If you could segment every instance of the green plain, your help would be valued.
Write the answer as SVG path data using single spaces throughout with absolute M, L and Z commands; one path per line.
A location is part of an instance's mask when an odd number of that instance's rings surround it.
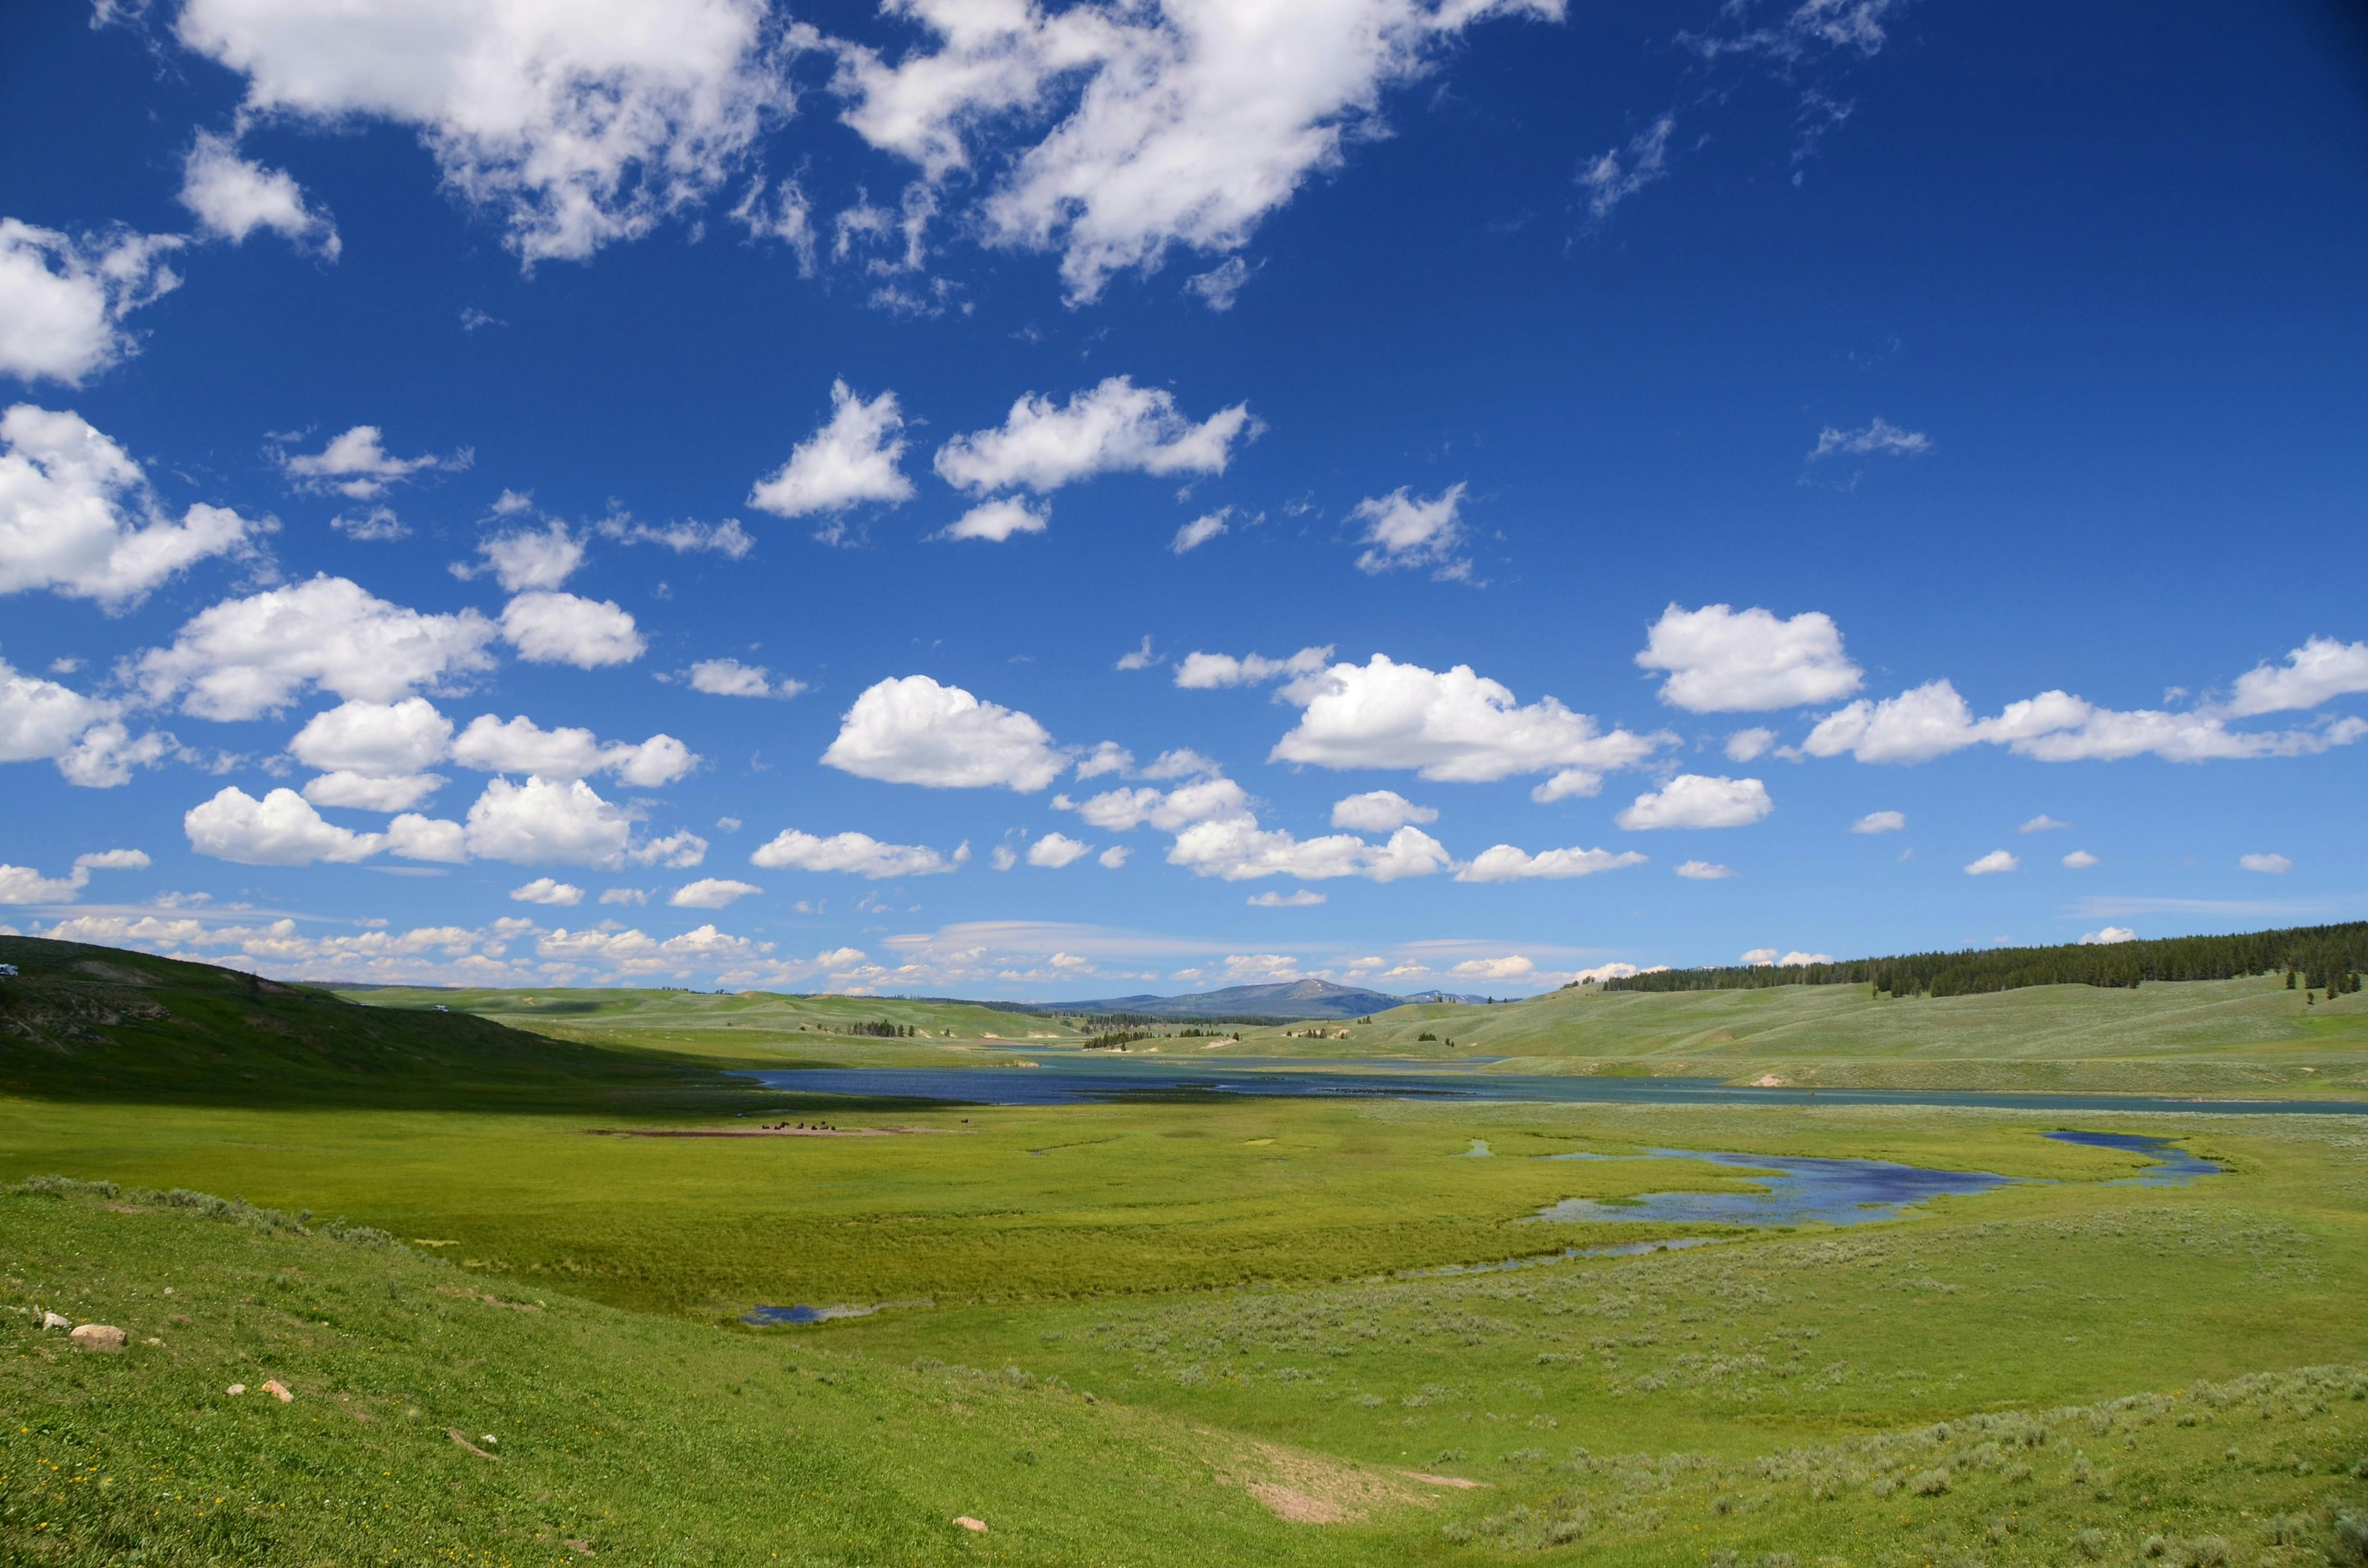
M 801 1100 L 737 1087 L 715 1069 L 765 1062 L 991 1063 L 1076 1046 L 1076 1031 L 983 1008 L 662 993 L 370 994 L 377 1010 L 158 967 L 140 984 L 74 970 L 73 954 L 32 989 L 58 1051 L 0 1033 L 0 1182 L 54 1173 L 103 1187 L 11 1189 L 0 1214 L 0 1560 L 38 1563 L 393 1562 L 1204 1563 L 1497 1562 L 1546 1557 L 1767 1568 L 2089 1562 L 2303 1568 L 2367 1546 L 2368 1375 L 2368 1119 L 2200 1107 L 2192 1114 L 1284 1100 L 993 1108 Z M 1224 1052 L 1409 1060 L 1446 1045 L 1532 1071 L 1638 1071 L 1995 1087 L 2001 1080 L 2155 1091 L 2360 1092 L 2364 1012 L 2234 982 L 1891 1003 L 1840 990 L 1559 996 L 1508 1006 L 1386 1014 L 1341 1040 L 1254 1029 Z M 1531 1222 L 1557 1199 L 1750 1187 L 1751 1174 L 1688 1159 L 1546 1160 L 1658 1148 L 1868 1157 L 2027 1178 L 1869 1224 L 1778 1231 Z M 2183 1186 L 2133 1185 L 2144 1157 L 2045 1140 L 2065 1125 L 2167 1136 L 2227 1169 Z M 126 1327 L 123 1354 L 74 1351 L 33 1310 Z M 807 1326 L 749 1327 L 757 1303 L 880 1308 Z M 675 1137 L 788 1119 L 880 1136 Z M 1715 1243 L 1637 1256 L 1554 1257 L 1643 1234 Z M 953 1032 L 894 1041 L 843 1032 L 873 1018 Z M 243 1210 L 150 1197 L 176 1187 L 249 1200 Z M 112 1026 L 127 989 L 163 1012 Z

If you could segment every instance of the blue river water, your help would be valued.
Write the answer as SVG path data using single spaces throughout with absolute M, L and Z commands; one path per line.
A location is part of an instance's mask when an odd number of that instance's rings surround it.
M 751 1071 L 741 1074 L 783 1092 L 1015 1106 L 1224 1097 L 1402 1098 L 1554 1103 L 1784 1105 L 1884 1105 L 2035 1110 L 2051 1112 L 2120 1111 L 2170 1113 L 2368 1115 L 2368 1100 L 2201 1099 L 2091 1094 L 1767 1087 L 1734 1085 L 1714 1079 L 1518 1075 L 1451 1069 L 1417 1071 L 1350 1065 L 1333 1071 L 1239 1059 L 1227 1063 L 1109 1060 L 1077 1063 L 1046 1052 L 1041 1065 L 967 1069 L 837 1068 Z

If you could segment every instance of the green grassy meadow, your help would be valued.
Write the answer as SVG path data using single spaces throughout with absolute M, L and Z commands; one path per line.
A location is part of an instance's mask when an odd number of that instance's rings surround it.
M 2297 1095 L 2368 1092 L 2368 994 L 2307 1002 L 2275 976 L 2109 990 L 2067 984 L 1949 998 L 1873 998 L 1866 987 L 1839 985 L 1661 994 L 1577 988 L 1499 1006 L 1408 1006 L 1346 1028 L 1347 1040 L 1307 1040 L 1304 1025 L 1247 1031 L 1239 1051 L 1264 1054 L 1406 1056 L 1413 1059 L 1504 1058 L 1493 1070 L 1506 1072 L 1617 1072 L 1743 1080 L 1771 1073 L 1794 1085 L 1827 1086 L 2017 1089 L 2117 1093 Z
M 659 1563 L 1489 1563 L 1555 1558 L 1749 1568 L 2109 1562 L 2137 1568 L 2368 1565 L 2368 1116 L 2248 1114 L 2235 1102 L 2165 1115 L 1877 1107 L 1273 1100 L 996 1108 L 801 1100 L 744 1087 L 719 1069 L 764 1062 L 1007 1063 L 1017 1051 L 1074 1051 L 1074 1030 L 985 1008 L 666 993 L 372 994 L 374 1007 L 149 959 L 145 984 L 83 969 L 85 949 L 6 1004 L 0 1062 L 0 1561 L 67 1564 L 628 1562 Z M 2116 1063 L 2150 1093 L 2210 1066 L 2220 1090 L 2361 1081 L 2353 997 L 2293 1017 L 2284 993 L 2244 982 L 1883 1003 L 1829 993 L 1567 994 L 1525 1005 L 1385 1015 L 1338 1041 L 1251 1030 L 1232 1051 L 1414 1058 L 1420 1031 L 1538 1070 L 1731 1073 L 1715 1062 L 1964 1065 Z M 1785 1228 L 1531 1221 L 1558 1199 L 1753 1189 L 1753 1172 L 1682 1157 L 1557 1160 L 1658 1149 L 1868 1158 L 2022 1178 L 1866 1224 Z M 2226 1168 L 2184 1185 L 2143 1185 L 2144 1155 L 2048 1141 L 2065 1126 L 2164 1136 Z M 40 1312 L 126 1328 L 120 1354 L 74 1349 Z M 812 1325 L 749 1326 L 756 1304 L 878 1308 Z M 1573 1260 L 1560 1252 L 1651 1238 L 1708 1245 Z M 952 1033 L 891 1040 L 833 1028 L 880 1018 Z M 779 1119 L 829 1123 L 835 1136 L 744 1136 Z

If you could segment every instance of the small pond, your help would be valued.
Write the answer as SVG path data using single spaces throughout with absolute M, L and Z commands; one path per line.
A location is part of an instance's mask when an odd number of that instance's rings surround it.
M 1637 1156 L 1551 1155 L 1547 1159 L 1661 1158 L 1696 1161 L 1745 1172 L 1762 1190 L 1648 1193 L 1626 1200 L 1565 1199 L 1540 1211 L 1533 1220 L 1550 1222 L 1604 1221 L 1780 1226 L 1816 1223 L 1841 1225 L 1894 1218 L 1906 1208 L 1945 1195 L 1967 1195 L 1992 1190 L 2015 1179 L 1988 1173 L 1936 1170 L 1873 1160 L 1800 1157 L 1654 1148 Z
M 925 1300 L 863 1304 L 844 1304 L 818 1307 L 802 1304 L 787 1305 L 757 1305 L 743 1315 L 740 1321 L 753 1325 L 763 1326 L 812 1324 L 843 1319 L 864 1317 L 890 1308 L 931 1306 L 934 1302 Z
M 1583 1153 L 1540 1156 L 1547 1160 L 1688 1159 L 1745 1171 L 1763 1190 L 1649 1193 L 1626 1200 L 1565 1199 L 1542 1210 L 1532 1220 L 1552 1222 L 1605 1221 L 1784 1226 L 1816 1223 L 1844 1225 L 1888 1219 L 1939 1196 L 1977 1195 L 2021 1180 L 1990 1173 L 1937 1170 L 1874 1160 L 1799 1157 L 1655 1148 L 1640 1155 L 1619 1156 Z M 2224 1167 L 2156 1136 L 2058 1130 L 2044 1134 L 2049 1140 L 2144 1154 L 2154 1162 L 2139 1174 L 2104 1185 L 2170 1186 L 2221 1173 Z

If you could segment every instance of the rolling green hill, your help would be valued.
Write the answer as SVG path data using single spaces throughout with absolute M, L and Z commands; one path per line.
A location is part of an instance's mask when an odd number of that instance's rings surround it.
M 2273 977 L 2109 989 L 2070 983 L 1944 998 L 1874 999 L 1864 987 L 1834 985 L 1656 994 L 1576 988 L 1497 1006 L 1415 1006 L 1325 1032 L 1293 1028 L 1245 1030 L 1238 1052 L 1319 1058 L 1500 1059 L 1487 1072 L 1635 1074 L 1749 1080 L 1770 1074 L 1806 1086 L 2068 1089 L 2133 1093 L 2356 1095 L 2368 1088 L 2368 995 L 2308 1000 Z
M 306 1104 L 384 1107 L 505 1106 L 531 1109 L 712 1108 L 746 1091 L 708 1064 L 683 1056 L 562 1040 L 465 1013 L 363 1007 L 320 988 L 279 983 L 231 970 L 113 949 L 17 937 L 0 937 L 0 961 L 17 966 L 19 977 L 0 980 L 0 1093 L 51 1098 L 259 1105 Z
M 412 1013 L 441 1007 L 519 1029 L 577 1042 L 673 1052 L 740 1065 L 791 1065 L 800 1058 L 825 1059 L 833 1065 L 926 1059 L 951 1048 L 957 1062 L 973 1058 L 980 1046 L 1072 1046 L 1088 1037 L 1061 1019 L 996 1008 L 985 1004 L 823 994 L 799 995 L 763 992 L 719 993 L 657 989 L 438 989 L 366 988 L 340 994 L 372 1009 Z M 879 1028 L 912 1031 L 900 1039 Z

